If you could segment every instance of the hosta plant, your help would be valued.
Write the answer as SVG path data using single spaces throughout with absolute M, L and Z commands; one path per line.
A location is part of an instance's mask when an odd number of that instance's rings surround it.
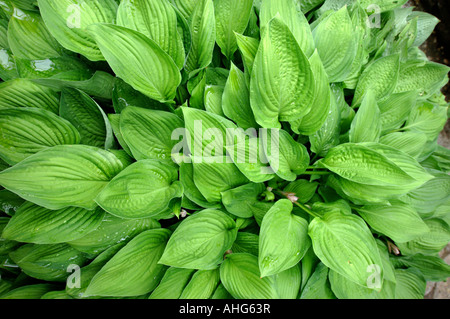
M 403 0 L 5 0 L 0 2 L 0 258 L 0 299 L 60 299 L 107 298 L 184 299 L 303 299 L 424 298 L 427 281 L 445 281 L 450 275 L 450 268 L 438 255 L 450 241 L 450 151 L 436 142 L 448 118 L 448 104 L 440 90 L 448 81 L 449 67 L 430 61 L 420 49 L 439 21 L 431 15 L 404 6 Z

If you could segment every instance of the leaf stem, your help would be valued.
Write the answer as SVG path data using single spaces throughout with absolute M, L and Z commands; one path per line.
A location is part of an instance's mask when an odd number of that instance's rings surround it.
M 314 212 L 304 205 L 298 202 L 294 202 L 292 203 L 296 205 L 310 215 L 314 217 L 320 218 L 322 217 L 315 213 Z

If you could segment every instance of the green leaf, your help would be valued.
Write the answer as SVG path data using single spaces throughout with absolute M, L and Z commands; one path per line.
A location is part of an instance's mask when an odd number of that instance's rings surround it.
M 400 93 L 410 91 L 418 91 L 420 94 L 425 96 L 433 93 L 448 82 L 448 73 L 450 68 L 447 66 L 433 62 L 417 60 L 411 60 L 402 64 L 401 63 L 398 83 L 393 93 Z
M 60 116 L 73 124 L 81 135 L 81 144 L 94 146 L 96 147 L 108 149 L 112 147 L 115 143 L 112 128 L 108 118 L 102 108 L 88 95 L 80 90 L 67 88 L 62 91 L 60 109 Z
M 279 18 L 274 18 L 268 24 L 255 58 L 250 85 L 250 102 L 257 123 L 266 128 L 281 128 L 279 121 L 292 121 L 302 118 L 310 111 L 314 97 L 314 78 L 309 61 L 299 46 L 295 38 L 287 26 Z
M 227 211 L 232 214 L 239 217 L 244 218 L 249 218 L 253 217 L 253 213 L 250 207 L 254 205 L 258 201 L 258 197 L 262 194 L 265 189 L 264 184 L 260 183 L 250 183 L 225 191 L 221 193 L 222 202 Z
M 221 201 L 221 193 L 226 191 L 248 183 L 249 181 L 239 170 L 234 163 L 230 162 L 226 157 L 218 157 L 216 158 L 204 158 L 201 162 L 195 159 L 193 165 L 193 180 L 198 189 L 207 201 L 211 203 L 217 203 Z
M 301 203 L 305 203 L 312 199 L 319 185 L 319 183 L 315 182 L 310 182 L 306 180 L 302 179 L 300 179 L 290 183 L 285 187 L 283 191 L 289 193 L 293 193 L 298 199 L 297 201 Z
M 37 60 L 61 56 L 64 51 L 63 47 L 57 42 L 49 32 L 41 17 L 37 14 L 32 12 L 24 12 L 17 8 L 14 16 L 10 19 L 8 27 L 8 42 L 11 50 L 15 57 L 24 59 Z
M 444 260 L 437 256 L 430 256 L 422 254 L 414 254 L 416 255 L 406 256 L 392 257 L 392 262 L 400 268 L 401 267 L 414 268 L 420 271 L 424 277 L 428 281 L 446 281 L 450 275 L 450 267 Z
M 380 139 L 380 143 L 394 148 L 404 152 L 418 160 L 420 157 L 426 145 L 427 141 L 427 137 L 425 133 L 417 132 L 394 132 L 384 136 Z
M 40 151 L 57 145 L 72 144 L 78 144 L 80 141 L 80 135 L 76 129 L 70 123 L 51 112 L 44 109 L 32 108 L 11 108 L 9 109 L 0 109 L 0 157 L 10 165 L 14 165 L 34 154 Z
M 193 164 L 189 163 L 181 163 L 180 168 L 180 181 L 184 189 L 184 196 L 196 204 L 202 207 L 207 208 L 220 208 L 222 204 L 218 203 L 209 203 L 199 190 L 196 185 L 194 181 L 194 175 Z
M 295 0 L 287 0 L 269 1 L 265 0 L 261 2 L 260 15 L 259 14 L 261 28 L 264 30 L 270 20 L 277 16 L 281 20 L 287 25 L 297 41 L 304 54 L 309 58 L 314 52 L 315 46 L 311 30 L 308 21 L 302 12 L 296 8 Z
M 198 3 L 196 1 L 188 0 L 170 0 L 170 1 L 181 13 L 183 17 L 187 20 L 189 20 Z
M 46 149 L 29 157 L 12 167 L 0 173 L 0 184 L 7 189 L 36 204 L 51 209 L 59 209 L 71 206 L 93 209 L 97 206 L 94 199 L 113 177 L 123 169 L 123 164 L 112 153 L 93 147 L 81 145 L 61 145 Z
M 311 239 L 314 252 L 327 267 L 335 271 L 361 286 L 367 287 L 368 283 L 368 275 L 367 270 L 370 265 L 378 265 L 381 269 L 380 278 L 383 278 L 382 273 L 382 264 L 379 252 L 374 238 L 371 232 L 365 223 L 364 220 L 355 215 L 347 215 L 336 212 L 330 212 L 322 218 L 316 218 L 310 223 L 308 232 Z
M 2 97 L 0 101 L 0 108 L 27 107 L 35 107 L 45 109 L 57 113 L 59 108 L 59 95 L 53 90 L 41 85 L 36 84 L 29 80 L 25 79 L 17 79 L 0 83 L 0 93 Z
M 179 69 L 182 69 L 185 61 L 185 53 L 181 36 L 178 31 L 177 26 L 177 16 L 175 11 L 168 1 L 163 0 L 145 1 L 137 1 L 125 0 L 120 3 L 117 14 L 117 24 L 140 32 L 154 41 L 172 58 Z
M 311 244 L 308 234 L 308 224 L 307 220 L 292 214 L 293 205 L 291 201 L 285 199 L 277 201 L 272 208 L 267 212 L 262 221 L 260 233 L 258 262 L 262 277 L 270 276 L 279 273 L 296 265 L 305 255 Z
M 230 60 L 233 58 L 233 54 L 237 49 L 237 45 L 235 33 L 242 34 L 246 30 L 252 10 L 253 0 L 215 0 L 214 4 L 216 36 L 216 42 L 221 49 L 223 54 Z
M 97 23 L 114 23 L 116 19 L 116 14 L 118 6 L 117 2 L 113 0 L 104 0 L 106 1 L 93 0 L 88 3 L 77 0 L 38 0 L 39 9 L 43 19 L 49 31 L 53 36 L 62 46 L 71 51 L 79 53 L 93 61 L 98 61 L 104 59 L 93 37 L 87 29 L 88 26 Z
M 302 290 L 300 295 L 300 299 L 334 299 L 336 298 L 333 293 L 330 286 L 330 282 L 328 280 L 328 276 L 329 270 L 323 263 L 319 263 L 316 267 L 315 271 L 311 276 Z
M 416 38 L 413 45 L 419 47 L 430 37 L 436 26 L 440 21 L 439 19 L 432 15 L 426 12 L 414 11 L 409 15 L 408 19 L 413 19 L 416 17 L 418 18 L 417 23 L 417 33 Z
M 212 0 L 202 0 L 197 2 L 189 19 L 188 19 L 191 32 L 191 49 L 187 57 L 185 68 L 188 73 L 195 74 L 196 72 L 209 66 L 212 61 L 214 48 L 216 39 L 216 33 L 215 20 L 214 5 Z
M 397 282 L 395 292 L 395 299 L 424 299 L 426 291 L 426 281 L 422 274 L 418 270 L 414 269 L 396 269 L 396 274 L 395 272 Z
M 366 206 L 356 209 L 361 216 L 374 230 L 383 234 L 395 241 L 397 243 L 403 243 L 412 240 L 429 231 L 428 227 L 417 213 L 411 206 L 404 204 L 397 204 L 393 205 L 380 205 Z
M 362 299 L 395 299 L 395 291 L 396 287 L 394 283 L 390 281 L 383 280 L 381 289 L 378 289 L 363 287 L 349 280 L 345 277 L 334 271 L 330 270 L 329 275 L 329 280 L 331 285 L 331 289 L 338 299 L 351 299 L 355 300 Z
M 258 124 L 256 123 L 250 103 L 250 96 L 249 89 L 244 72 L 238 69 L 232 61 L 231 63 L 231 70 L 224 89 L 222 100 L 222 107 L 224 115 L 233 121 L 240 127 L 244 129 L 257 128 Z
M 148 293 L 155 289 L 164 274 L 165 266 L 158 264 L 158 260 L 163 252 L 171 232 L 166 229 L 154 229 L 143 232 L 134 238 L 108 261 L 94 277 L 86 290 L 85 295 L 90 296 L 111 296 L 115 297 L 138 296 Z
M 106 187 L 100 192 L 95 200 L 106 211 L 120 218 L 147 218 L 154 217 L 167 210 L 172 199 L 182 196 L 183 189 L 178 179 L 178 170 L 174 167 L 166 163 L 155 160 L 143 160 L 134 163 L 129 166 L 112 179 Z
M 237 233 L 237 237 L 231 249 L 232 253 L 248 253 L 257 256 L 259 251 L 259 236 L 255 234 L 241 231 Z
M 104 218 L 105 212 L 100 209 L 89 211 L 82 208 L 69 207 L 64 209 L 53 211 L 27 202 L 18 209 L 6 227 L 3 231 L 2 237 L 13 240 L 26 243 L 45 244 L 52 244 L 63 243 L 78 239 L 84 236 L 97 228 Z
M 411 111 L 416 104 L 417 92 L 413 91 L 408 92 L 393 94 L 383 102 L 378 103 L 381 112 L 381 116 L 382 134 L 385 134 L 390 131 L 401 127 L 408 117 Z
M 92 34 L 105 58 L 116 75 L 121 78 L 135 89 L 152 98 L 163 103 L 172 101 L 175 97 L 177 88 L 181 81 L 181 76 L 178 68 L 171 57 L 159 47 L 157 43 L 141 33 L 127 28 L 110 24 L 95 24 L 88 28 Z
M 346 143 L 338 146 L 330 150 L 325 158 L 319 163 L 340 176 L 353 182 L 376 186 L 406 186 L 410 185 L 411 189 L 420 186 L 432 178 L 413 158 L 406 154 L 390 147 L 375 143 L 359 143 L 361 144 Z
M 170 160 L 172 155 L 172 151 L 177 142 L 172 139 L 172 135 L 175 130 L 184 127 L 183 121 L 172 113 L 156 110 L 145 109 L 133 106 L 129 106 L 121 113 L 120 120 L 120 131 L 124 140 L 129 147 L 133 155 L 137 160 L 148 159 L 153 159 Z
M 359 108 L 354 119 L 353 119 L 349 133 L 349 140 L 351 143 L 374 142 L 379 142 L 380 137 L 381 133 L 381 113 L 377 104 L 376 98 L 373 90 L 369 90 L 365 95 Z
M 351 71 L 351 67 L 358 50 L 358 44 L 354 35 L 354 27 L 346 6 L 336 12 L 332 13 L 322 20 L 312 31 L 313 36 L 315 41 L 315 45 L 328 75 L 330 82 L 341 82 L 346 80 Z
M 194 274 L 195 270 L 191 269 L 185 269 L 181 268 L 169 267 L 165 273 L 159 284 L 149 297 L 149 299 L 179 299 L 184 289 L 191 279 L 193 274 Z
M 220 267 L 220 278 L 227 291 L 236 299 L 278 299 L 278 292 L 276 288 L 274 276 L 261 278 L 258 265 L 258 259 L 257 257 L 247 253 L 234 253 L 226 256 L 225 260 Z
M 276 176 L 274 171 L 270 165 L 265 153 L 264 145 L 268 143 L 268 130 L 259 130 L 259 137 L 255 137 L 258 133 L 254 130 L 252 135 L 252 129 L 247 129 L 248 133 L 239 138 L 235 143 L 227 147 L 227 151 L 232 160 L 240 171 L 244 175 L 251 181 L 255 183 L 260 183 L 271 180 Z M 277 150 L 276 139 L 272 144 L 272 151 L 276 154 Z
M 327 75 L 322 62 L 316 50 L 309 60 L 311 65 L 311 69 L 315 78 L 316 94 L 314 99 L 313 106 L 308 114 L 305 115 L 302 119 L 291 122 L 291 128 L 296 133 L 306 135 L 311 135 L 319 131 L 326 121 L 330 110 L 332 101 L 331 93 Z
M 143 108 L 147 108 L 157 110 L 169 110 L 167 105 L 151 99 L 135 89 L 121 79 L 116 77 L 113 84 L 112 99 L 114 109 L 117 114 L 120 114 L 123 110 L 129 106 L 134 106 Z
M 427 216 L 434 214 L 435 210 L 440 206 L 446 203 L 448 199 L 450 192 L 450 177 L 446 174 L 436 174 L 434 178 L 430 180 L 421 186 L 413 190 L 404 196 L 401 197 L 400 200 L 413 206 L 416 211 L 422 216 Z
M 184 289 L 179 299 L 202 299 L 202 300 L 211 298 L 220 281 L 220 277 L 219 268 L 209 270 L 200 270 L 196 271 L 189 282 Z
M 29 276 L 38 279 L 48 281 L 64 282 L 69 275 L 67 269 L 69 265 L 74 264 L 81 266 L 87 262 L 86 256 L 82 253 L 73 248 L 67 244 L 64 243 L 60 244 L 45 245 L 33 244 L 26 244 L 9 254 L 12 260 Z
M 101 224 L 93 231 L 78 239 L 68 242 L 68 244 L 80 251 L 92 255 L 96 255 L 119 243 L 126 243 L 143 231 L 162 227 L 158 222 L 151 218 L 130 220 L 119 218 L 109 214 L 106 214 L 103 219 Z
M 259 39 L 257 39 L 239 34 L 235 34 L 238 47 L 242 57 L 245 69 L 245 73 L 247 81 L 249 81 L 252 73 L 254 61 L 260 44 Z
M 285 180 L 292 181 L 296 180 L 297 176 L 305 172 L 311 159 L 305 146 L 295 141 L 291 135 L 284 130 L 273 130 L 275 129 L 267 131 L 267 140 L 264 141 L 265 135 L 263 138 L 263 144 L 266 157 L 270 164 L 270 166 L 277 175 Z
M 327 115 L 324 123 L 319 130 L 309 137 L 311 145 L 311 151 L 321 156 L 325 156 L 331 148 L 339 144 L 339 137 L 341 128 L 340 124 L 341 120 L 341 115 L 335 98 L 332 95 L 331 100 L 330 109 Z
M 195 214 L 182 221 L 180 225 L 175 230 L 169 241 L 162 257 L 159 262 L 161 264 L 181 268 L 208 270 L 215 269 L 222 260 L 225 252 L 230 249 L 237 235 L 237 229 L 234 220 L 220 210 L 206 209 Z
M 17 70 L 21 78 L 33 79 L 33 80 L 45 78 L 58 79 L 87 80 L 92 76 L 92 72 L 87 67 L 85 63 L 80 59 L 68 56 L 61 56 L 59 57 L 55 57 L 37 60 L 15 58 Z
M 222 109 L 222 98 L 224 90 L 224 86 L 218 85 L 207 85 L 205 86 L 204 97 L 204 102 L 205 110 L 212 113 L 222 116 L 225 116 Z
M 352 105 L 354 107 L 363 101 L 364 96 L 368 89 L 372 91 L 377 102 L 385 100 L 395 89 L 399 75 L 400 67 L 400 57 L 398 54 L 394 54 L 380 58 L 371 63 L 362 73 L 357 84 Z
M 14 57 L 9 49 L 1 48 L 0 46 L 0 78 L 4 81 L 9 81 L 18 78 L 19 76 L 17 69 L 16 63 Z
M 0 211 L 1 211 L 10 216 L 13 216 L 18 209 L 18 208 L 26 201 L 17 195 L 7 190 L 0 190 Z
M 404 129 L 415 132 L 424 132 L 427 136 L 428 140 L 433 140 L 437 138 L 440 133 L 443 129 L 447 121 L 447 107 L 443 107 L 426 102 L 424 102 L 416 105 L 412 110 L 406 122 Z
M 275 281 L 276 288 L 280 299 L 296 299 L 300 290 L 301 278 L 300 264 L 296 264 L 298 265 L 292 267 L 277 274 L 273 276 Z
M 54 284 L 44 283 L 35 284 L 18 287 L 0 295 L 0 299 L 25 299 L 35 299 L 33 300 L 39 299 L 45 294 L 53 289 L 54 289 Z
M 364 8 L 368 8 L 369 5 L 374 4 L 380 7 L 380 13 L 395 9 L 400 7 L 404 5 L 407 1 L 408 0 L 363 0 L 359 2 L 361 2 L 361 6 Z
M 410 241 L 405 243 L 395 243 L 400 250 L 403 255 L 413 255 L 419 253 L 430 255 L 434 254 L 438 254 L 447 245 L 450 240 L 450 226 L 444 220 L 437 218 L 433 218 L 424 220 L 425 224 L 429 227 L 429 231 Z
M 96 71 L 92 74 L 86 75 L 81 77 L 75 73 L 73 74 L 69 71 L 60 75 L 44 78 L 37 78 L 33 79 L 33 82 L 53 89 L 56 91 L 61 91 L 65 88 L 72 88 L 80 90 L 91 96 L 102 99 L 111 99 L 112 97 L 113 86 L 115 78 L 109 73 L 102 71 Z

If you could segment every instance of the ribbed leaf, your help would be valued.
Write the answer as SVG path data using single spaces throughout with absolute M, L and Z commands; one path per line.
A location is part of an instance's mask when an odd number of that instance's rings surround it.
M 181 197 L 183 190 L 180 182 L 178 182 L 178 170 L 171 165 L 155 160 L 143 160 L 132 164 L 126 168 L 111 180 L 111 181 L 97 196 L 96 201 L 100 206 L 108 212 L 120 218 L 145 218 L 154 217 L 168 209 L 170 201 L 174 198 Z
M 42 108 L 57 113 L 59 108 L 59 95 L 54 91 L 44 86 L 36 84 L 29 80 L 25 79 L 17 79 L 5 82 L 0 84 L 0 94 L 2 98 L 0 101 L 0 108 L 23 107 L 33 107 Z
M 68 242 L 68 244 L 80 251 L 88 254 L 92 254 L 96 255 L 119 243 L 127 243 L 137 235 L 142 232 L 151 229 L 159 228 L 162 226 L 153 219 L 148 218 L 146 219 L 142 219 L 128 220 L 119 218 L 109 214 L 106 214 L 103 219 L 101 224 L 93 231 L 78 239 Z
M 308 230 L 308 221 L 291 213 L 294 205 L 288 199 L 280 200 L 267 212 L 262 221 L 260 233 L 258 261 L 261 277 L 271 276 L 277 274 L 294 266 L 303 258 L 311 244 L 310 240 L 307 234 Z
M 60 116 L 74 125 L 77 129 L 81 136 L 81 144 L 94 146 L 96 147 L 108 149 L 114 145 L 114 140 L 112 128 L 107 116 L 101 107 L 87 94 L 77 89 L 64 89 L 61 96 L 60 112 Z
M 216 29 L 216 42 L 221 49 L 223 54 L 230 60 L 233 58 L 233 55 L 237 48 L 235 33 L 242 34 L 246 30 L 253 5 L 253 0 L 214 0 L 214 6 Z
M 300 10 L 297 10 L 295 1 L 291 0 L 277 0 L 279 1 L 261 0 L 260 17 L 260 24 L 262 29 L 264 29 L 271 19 L 277 16 L 287 25 L 296 39 L 303 53 L 309 58 L 314 53 L 315 45 L 311 30 L 308 21 L 304 15 Z
M 81 145 L 62 145 L 43 150 L 29 157 L 12 167 L 0 173 L 0 184 L 4 187 L 33 203 L 51 209 L 59 209 L 71 206 L 93 209 L 98 205 L 93 200 L 113 177 L 123 169 L 123 164 L 112 153 L 93 147 Z
M 63 243 L 61 244 L 42 245 L 38 244 L 26 244 L 21 246 L 20 248 L 9 254 L 12 260 L 29 276 L 40 280 L 51 281 L 64 282 L 70 273 L 67 270 L 69 265 L 74 264 L 82 266 L 88 261 L 87 257 L 82 253 L 67 244 Z
M 37 13 L 28 12 L 26 13 L 16 8 L 16 14 L 10 19 L 8 29 L 8 40 L 10 48 L 15 57 L 26 59 L 37 60 L 60 56 L 63 52 L 63 48 L 49 32 L 41 17 Z
M 25 203 L 16 212 L 3 232 L 3 237 L 25 243 L 50 244 L 62 243 L 78 239 L 84 236 L 98 227 L 103 219 L 105 212 L 100 209 L 89 211 L 82 208 L 69 207 L 64 209 L 54 211 L 29 203 Z
M 158 263 L 180 268 L 209 270 L 215 269 L 222 260 L 225 252 L 230 249 L 237 235 L 237 229 L 234 220 L 224 213 L 219 210 L 208 209 L 199 212 L 185 219 L 175 230 L 169 241 L 162 257 Z
M 341 82 L 345 80 L 350 73 L 352 64 L 358 49 L 357 39 L 354 35 L 354 28 L 346 6 L 336 12 L 332 13 L 322 20 L 312 31 L 316 47 L 329 78 L 329 82 Z
M 276 284 L 273 276 L 261 278 L 258 263 L 258 259 L 256 256 L 246 253 L 234 253 L 226 256 L 225 260 L 220 267 L 220 278 L 227 291 L 236 299 L 278 299 L 278 293 L 276 289 Z
M 156 287 L 164 274 L 165 266 L 158 264 L 158 260 L 163 252 L 171 232 L 166 229 L 155 229 L 143 232 L 134 238 L 105 264 L 99 272 L 94 277 L 86 290 L 85 295 L 90 296 L 114 296 L 118 297 L 133 296 L 139 296 L 150 292 Z
M 165 274 L 157 288 L 153 291 L 149 297 L 149 299 L 179 299 L 184 289 L 189 282 L 193 275 L 195 270 L 191 269 L 187 269 L 171 267 L 165 272 Z
M 287 26 L 279 18 L 274 18 L 268 23 L 267 28 L 260 45 L 254 63 L 250 85 L 250 101 L 257 123 L 266 128 L 281 128 L 279 121 L 292 121 L 301 118 L 310 111 L 314 97 L 314 79 L 309 61 L 299 46 L 295 38 Z
M 188 20 L 191 33 L 191 49 L 188 55 L 185 68 L 188 73 L 195 74 L 195 72 L 205 68 L 212 62 L 214 47 L 216 38 L 214 5 L 212 0 L 201 0 L 196 2 L 196 4 L 193 8 L 193 12 Z
M 175 98 L 176 90 L 181 81 L 181 76 L 178 68 L 171 57 L 159 47 L 157 43 L 141 33 L 130 29 L 110 24 L 96 24 L 90 26 L 89 29 L 105 58 L 117 76 L 121 78 L 137 90 L 143 93 L 151 98 L 161 102 L 170 102 Z
M 420 272 L 413 268 L 414 269 L 396 269 L 396 274 L 395 272 L 397 282 L 395 292 L 395 299 L 423 299 L 425 295 L 426 291 L 426 280 Z
M 359 143 L 361 144 L 346 143 L 333 148 L 324 159 L 320 161 L 323 166 L 329 169 L 342 177 L 354 182 L 370 185 L 387 186 L 404 186 L 414 184 L 416 187 L 421 185 L 432 178 L 413 158 L 406 154 L 384 145 L 376 143 Z
M 198 270 L 192 277 L 190 281 L 186 286 L 181 295 L 179 299 L 203 299 L 203 300 L 211 298 L 211 297 L 218 285 L 220 280 L 219 268 L 209 270 Z
M 331 93 L 327 75 L 320 57 L 316 50 L 309 60 L 311 65 L 311 69 L 314 75 L 316 88 L 316 93 L 312 108 L 309 113 L 299 120 L 291 122 L 291 127 L 294 132 L 305 135 L 311 135 L 319 131 L 326 121 L 330 110 L 332 101 Z
M 154 41 L 169 55 L 170 55 L 179 69 L 183 68 L 185 60 L 185 53 L 181 36 L 178 31 L 177 26 L 177 16 L 175 11 L 168 1 L 164 0 L 155 0 L 149 1 L 137 0 L 125 0 L 120 3 L 117 15 L 117 24 L 140 32 L 147 36 Z
M 113 0 L 105 0 L 101 1 L 97 0 L 86 2 L 79 0 L 39 0 L 38 3 L 41 15 L 47 27 L 50 32 L 62 46 L 71 51 L 79 53 L 93 61 L 98 61 L 104 59 L 93 37 L 86 28 L 90 25 L 97 23 L 114 23 L 118 6 L 117 2 Z
M 197 163 L 194 159 L 193 168 L 193 179 L 198 189 L 209 203 L 217 203 L 221 201 L 221 192 L 243 185 L 249 182 L 249 181 L 239 170 L 234 163 L 227 161 L 226 157 L 216 158 L 217 162 L 208 162 L 212 159 L 207 158 Z
M 57 145 L 72 144 L 78 144 L 80 141 L 80 135 L 74 126 L 65 120 L 57 116 L 52 112 L 36 108 L 13 108 L 9 109 L 0 109 L 0 157 L 5 161 L 11 165 L 16 164 L 28 157 L 40 151 Z
M 173 148 L 177 141 L 172 140 L 172 134 L 175 130 L 184 126 L 183 121 L 172 113 L 129 106 L 121 113 L 120 120 L 120 131 L 124 140 L 129 147 L 133 155 L 137 160 L 146 159 L 153 159 L 170 160 Z
M 360 77 L 355 92 L 353 102 L 354 107 L 361 103 L 364 97 L 364 94 L 370 89 L 373 93 L 376 101 L 381 101 L 386 99 L 394 90 L 397 84 L 400 67 L 400 56 L 396 54 L 388 56 L 379 59 L 370 64 L 363 72 Z
M 354 215 L 347 215 L 336 212 L 330 212 L 322 218 L 316 218 L 309 224 L 309 235 L 312 241 L 312 245 L 315 253 L 327 267 L 337 272 L 359 285 L 367 288 L 368 280 L 368 267 L 372 265 L 378 265 L 382 272 L 382 264 L 379 252 L 374 238 L 370 230 L 362 219 Z M 382 273 L 380 273 L 380 278 L 383 278 Z
M 373 90 L 369 90 L 365 95 L 352 122 L 351 127 L 349 133 L 349 140 L 351 143 L 374 142 L 378 142 L 381 134 L 381 113 L 378 106 L 375 95 Z
M 411 206 L 403 204 L 396 204 L 394 205 L 365 206 L 357 209 L 358 212 L 361 216 L 374 230 L 383 234 L 392 239 L 398 243 L 406 242 L 412 240 L 429 231 L 428 226 L 423 221 L 417 213 Z

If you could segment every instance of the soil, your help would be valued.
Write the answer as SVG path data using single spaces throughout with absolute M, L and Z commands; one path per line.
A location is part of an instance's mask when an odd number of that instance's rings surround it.
M 450 6 L 447 0 L 410 0 L 407 5 L 416 7 L 414 10 L 427 12 L 437 17 L 440 21 L 435 30 L 428 40 L 420 47 L 427 55 L 429 60 L 450 66 Z M 450 299 L 450 279 L 445 282 L 441 282 L 437 283 L 433 282 L 428 282 L 425 299 Z M 450 121 L 448 121 L 439 138 L 438 143 L 450 149 Z M 450 244 L 440 254 L 441 258 L 448 264 L 450 264 Z M 450 83 L 441 90 L 449 102 L 450 100 Z

